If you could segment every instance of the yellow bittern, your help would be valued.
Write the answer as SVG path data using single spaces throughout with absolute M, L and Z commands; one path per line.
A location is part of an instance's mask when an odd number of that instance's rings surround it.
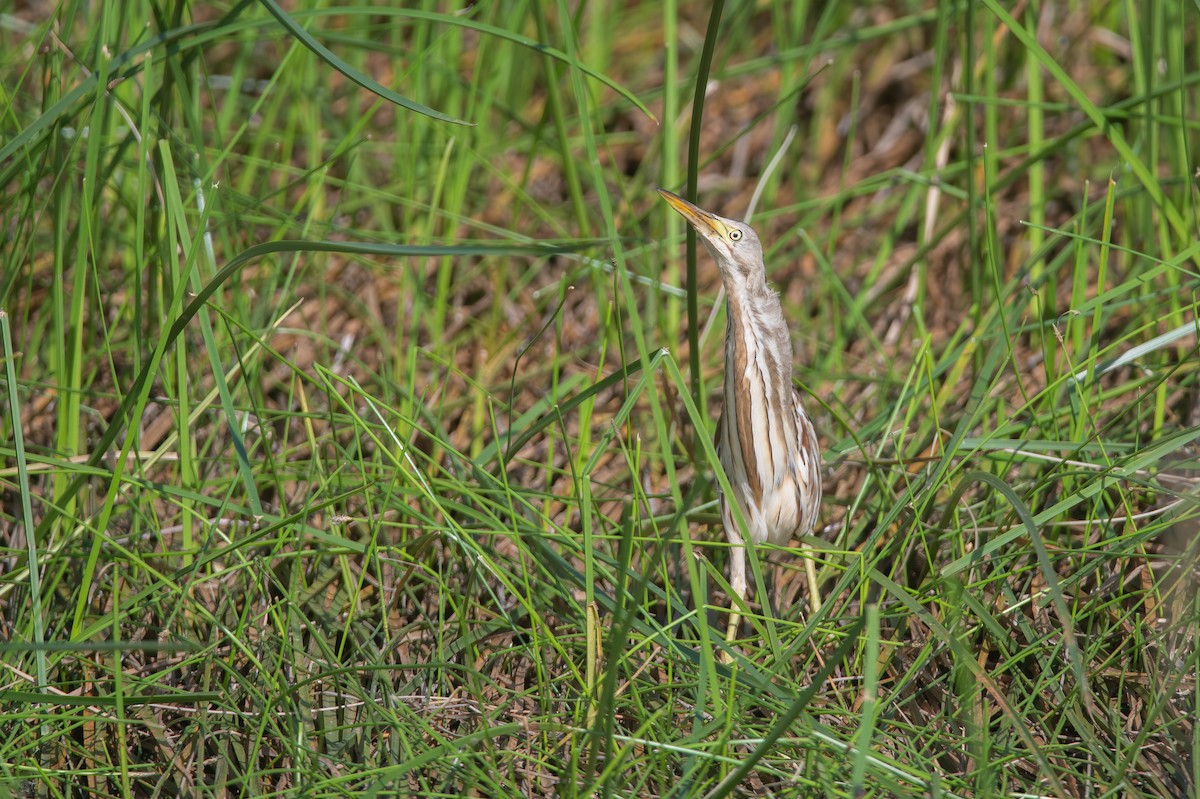
M 730 585 L 744 605 L 747 585 L 744 543 L 732 510 L 732 502 L 737 501 L 753 544 L 785 544 L 795 535 L 810 535 L 816 521 L 821 495 L 820 452 L 815 431 L 792 382 L 793 348 L 778 296 L 767 284 L 762 244 L 750 226 L 703 210 L 661 187 L 658 192 L 694 229 L 718 265 L 726 291 L 727 318 L 722 413 L 717 425 L 716 450 L 733 494 L 721 496 L 721 513 L 726 535 L 731 544 Z M 805 557 L 812 609 L 819 609 L 818 587 L 812 559 Z M 726 637 L 733 640 L 741 617 L 734 601 Z

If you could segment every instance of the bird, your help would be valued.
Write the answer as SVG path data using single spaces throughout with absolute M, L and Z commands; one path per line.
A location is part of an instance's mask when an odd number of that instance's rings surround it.
M 721 414 L 717 425 L 715 449 L 732 491 L 721 496 L 721 515 L 725 533 L 730 543 L 730 585 L 738 599 L 731 604 L 726 640 L 735 640 L 740 620 L 739 604 L 745 606 L 747 586 L 745 545 L 732 508 L 736 501 L 746 524 L 746 531 L 754 544 L 786 544 L 792 537 L 810 535 L 816 523 L 822 492 L 820 447 L 816 431 L 792 379 L 794 358 L 790 334 L 777 293 L 768 285 L 762 243 L 750 225 L 709 212 L 660 187 L 656 191 L 690 224 L 717 264 L 725 288 L 727 317 Z M 812 559 L 804 557 L 812 612 L 820 608 L 819 588 Z

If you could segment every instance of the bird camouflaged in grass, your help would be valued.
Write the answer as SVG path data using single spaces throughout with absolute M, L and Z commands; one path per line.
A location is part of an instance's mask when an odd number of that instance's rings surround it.
M 721 513 L 726 535 L 732 545 L 730 559 L 730 584 L 738 599 L 733 602 L 726 639 L 734 640 L 740 619 L 738 604 L 745 604 L 747 584 L 745 546 L 731 506 L 737 501 L 752 543 L 782 545 L 793 537 L 812 534 L 821 498 L 820 450 L 816 434 L 792 380 L 794 350 L 778 296 L 767 284 L 762 246 L 756 233 L 746 224 L 709 213 L 661 187 L 657 191 L 693 227 L 719 267 L 726 292 L 727 318 L 723 388 L 723 406 L 716 433 L 716 450 L 733 495 L 721 495 Z M 820 608 L 819 590 L 812 558 L 804 557 L 813 612 Z

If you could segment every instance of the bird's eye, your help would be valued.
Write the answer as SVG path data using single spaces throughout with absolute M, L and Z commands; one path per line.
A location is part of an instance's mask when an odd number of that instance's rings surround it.
M 735 242 L 740 241 L 743 237 L 743 232 L 737 229 L 731 229 L 728 235 L 730 240 Z

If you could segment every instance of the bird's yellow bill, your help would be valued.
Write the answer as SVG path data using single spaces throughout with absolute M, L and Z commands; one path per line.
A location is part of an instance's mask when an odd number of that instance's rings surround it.
M 661 188 L 657 188 L 658 193 L 666 200 L 669 205 L 681 215 L 700 233 L 711 233 L 722 237 L 726 232 L 724 224 L 712 214 L 703 210 L 670 191 Z

